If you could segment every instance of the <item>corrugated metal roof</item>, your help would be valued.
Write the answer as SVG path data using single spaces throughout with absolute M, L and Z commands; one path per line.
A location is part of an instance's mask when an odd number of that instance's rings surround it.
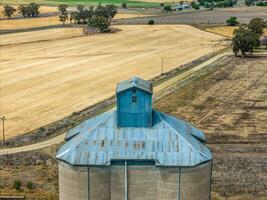
M 205 138 L 203 133 L 184 121 L 154 110 L 152 114 L 153 126 L 148 128 L 139 127 L 135 128 L 128 127 L 122 128 L 117 128 L 116 110 L 112 110 L 92 119 L 86 121 L 68 132 L 66 139 L 72 138 L 62 146 L 57 153 L 56 158 L 72 165 L 109 165 L 112 160 L 154 160 L 157 165 L 162 166 L 194 166 L 212 159 L 211 151 L 197 138 L 204 140 Z
M 117 94 L 122 92 L 131 88 L 138 88 L 151 94 L 153 93 L 152 81 L 146 81 L 138 77 L 133 77 L 133 78 L 120 82 L 117 86 L 116 92 Z

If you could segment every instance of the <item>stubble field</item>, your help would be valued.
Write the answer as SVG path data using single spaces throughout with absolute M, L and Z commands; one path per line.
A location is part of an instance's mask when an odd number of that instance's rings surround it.
M 1 67 L 0 72 L 1 80 L 0 84 L 1 94 L 0 106 L 1 114 L 6 116 L 8 120 L 6 123 L 6 136 L 9 138 L 13 136 L 27 132 L 62 118 L 74 112 L 94 104 L 113 95 L 117 83 L 134 75 L 149 79 L 160 74 L 161 68 L 161 57 L 164 58 L 164 71 L 170 70 L 192 61 L 205 55 L 223 47 L 213 48 L 224 37 L 202 31 L 187 25 L 129 26 L 114 26 L 122 30 L 112 34 L 101 34 L 90 36 L 27 43 L 23 44 L 7 45 L 0 46 L 1 58 Z M 15 34 L 8 35 L 15 41 L 22 38 Z
M 42 5 L 39 10 L 40 12 L 40 14 L 51 13 L 53 13 L 58 12 L 58 8 L 56 7 L 48 6 L 44 6 Z M 4 9 L 3 6 L 0 6 L 0 18 L 3 18 L 4 17 L 3 12 Z M 18 9 L 13 15 L 13 17 L 16 16 L 14 17 L 21 15 L 18 13 Z M 17 9 L 19 7 L 17 6 L 13 6 Z
M 220 26 L 218 27 L 214 27 L 206 28 L 205 30 L 209 32 L 221 35 L 227 37 L 233 37 L 234 30 L 238 28 L 238 26 Z M 264 29 L 264 35 L 267 35 L 267 29 Z

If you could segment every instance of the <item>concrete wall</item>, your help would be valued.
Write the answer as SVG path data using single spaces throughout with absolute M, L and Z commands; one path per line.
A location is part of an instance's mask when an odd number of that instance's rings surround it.
M 59 162 L 59 199 L 62 200 L 87 200 L 88 198 L 88 168 L 80 167 L 71 167 L 71 166 L 61 162 Z
M 133 165 L 127 166 L 127 188 L 128 200 L 209 200 L 210 188 L 211 162 L 192 168 L 161 168 L 153 166 L 145 166 Z M 122 165 L 113 165 L 109 167 L 83 167 L 72 167 L 59 161 L 59 186 L 60 200 L 125 200 L 125 167 Z

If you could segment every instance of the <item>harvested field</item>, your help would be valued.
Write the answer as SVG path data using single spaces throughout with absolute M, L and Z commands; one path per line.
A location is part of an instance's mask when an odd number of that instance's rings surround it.
M 267 20 L 267 8 L 248 7 L 244 8 L 224 9 L 216 9 L 208 11 L 204 11 L 182 12 L 176 12 L 170 15 L 154 16 L 153 18 L 157 24 L 209 24 L 213 25 L 220 24 L 220 25 L 225 24 L 227 19 L 231 16 L 237 16 L 239 23 L 248 23 L 251 19 L 255 17 L 259 17 Z M 149 17 L 141 17 L 143 18 L 117 20 L 116 24 L 147 24 Z
M 31 32 L 16 33 L 10 34 L 4 34 L 0 35 L 0 45 L 20 44 L 23 43 L 35 42 L 51 40 L 63 39 L 76 37 L 81 36 L 83 36 L 83 28 L 53 28 L 55 29 L 50 29 L 37 31 Z
M 266 125 L 267 117 L 267 57 L 240 58 L 225 58 L 213 65 L 218 71 L 213 71 L 193 82 L 179 89 L 155 103 L 155 107 L 163 111 L 184 119 L 190 122 L 206 132 L 207 142 L 211 149 L 214 157 L 213 166 L 213 177 L 212 188 L 214 200 L 243 200 L 266 199 L 267 193 L 267 173 L 266 169 L 267 163 L 267 123 Z
M 161 57 L 164 57 L 164 71 L 170 70 L 192 61 L 216 50 L 224 47 L 216 46 L 223 37 L 199 30 L 190 26 L 184 25 L 166 25 L 152 26 L 146 25 L 144 26 L 117 26 L 121 31 L 111 34 L 103 34 L 67 39 L 3 46 L 0 47 L 1 53 L 1 68 L 0 72 L 1 80 L 0 86 L 1 90 L 1 114 L 7 116 L 6 129 L 7 138 L 27 132 L 54 121 L 62 118 L 74 112 L 94 104 L 113 95 L 117 82 L 135 75 L 148 79 L 159 75 L 161 70 Z
M 57 25 L 61 24 L 61 23 L 58 16 L 51 16 L 49 17 L 32 18 L 20 19 L 0 20 L 0 30 L 9 29 L 9 30 L 14 29 L 24 29 L 49 26 Z M 140 14 L 136 14 L 128 13 L 130 14 L 124 13 L 120 13 L 116 15 L 114 19 L 126 19 L 138 17 L 143 17 L 147 15 Z M 66 24 L 70 23 L 69 22 L 68 20 Z
M 51 13 L 58 12 L 58 8 L 57 7 L 47 6 L 41 6 L 39 10 L 40 12 L 40 14 L 49 13 Z M 2 12 L 3 10 L 3 6 L 0 6 L 0 18 L 3 18 L 4 17 Z M 17 12 L 19 11 L 16 11 L 13 16 L 18 16 L 21 15 Z M 17 8 L 17 6 L 13 6 L 16 8 Z
M 4 20 L 0 20 L 0 30 L 7 29 L 23 29 L 39 27 L 50 26 L 61 24 L 59 21 L 58 16 L 53 16 L 49 17 L 32 18 L 20 19 L 16 19 Z
M 206 28 L 205 30 L 209 32 L 221 35 L 227 37 L 233 37 L 233 34 L 234 30 L 238 28 L 239 27 L 231 26 L 222 26 L 220 27 L 216 27 Z M 264 34 L 267 34 L 267 29 L 265 29 Z

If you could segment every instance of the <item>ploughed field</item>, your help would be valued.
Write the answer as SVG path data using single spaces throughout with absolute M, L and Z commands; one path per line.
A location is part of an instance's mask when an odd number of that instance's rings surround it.
M 221 199 L 245 200 L 258 199 L 266 199 L 267 193 L 267 132 L 267 71 L 267 55 L 262 57 L 242 58 L 225 58 L 213 64 L 215 71 L 211 71 L 206 75 L 166 96 L 162 99 L 155 103 L 155 108 L 184 119 L 190 122 L 206 133 L 208 146 L 211 148 L 214 159 L 213 164 L 212 199 L 216 200 Z
M 239 23 L 248 23 L 253 18 L 258 17 L 262 18 L 266 20 L 267 18 L 267 7 L 262 7 L 256 6 L 254 7 L 244 7 L 232 8 L 216 9 L 208 11 L 203 10 L 191 12 L 178 12 L 178 11 L 168 15 L 154 16 L 153 18 L 157 24 L 193 24 L 191 25 L 198 24 L 210 24 L 214 25 L 216 24 L 220 25 L 225 24 L 227 19 L 231 16 L 237 16 Z M 117 20 L 116 24 L 146 24 L 151 17 L 140 17 L 142 18 L 126 19 Z
M 187 25 L 153 25 L 127 26 L 114 26 L 122 31 L 110 34 L 101 34 L 63 39 L 53 39 L 49 41 L 37 41 L 34 32 L 8 34 L 6 40 L 1 40 L 0 53 L 1 51 L 0 70 L 1 81 L 0 85 L 1 95 L 0 104 L 1 115 L 5 115 L 8 119 L 5 125 L 7 138 L 30 131 L 52 122 L 60 119 L 114 95 L 117 82 L 129 78 L 135 75 L 148 79 L 158 76 L 161 72 L 161 57 L 164 58 L 164 72 L 168 71 L 199 58 L 218 49 L 218 42 L 224 37 L 202 31 Z M 40 40 L 45 38 L 45 30 L 40 35 Z M 47 31 L 47 38 L 51 37 L 51 30 Z M 10 45 L 6 41 L 9 36 Z M 28 43 L 18 44 L 23 41 Z M 56 33 L 52 34 L 56 37 Z

